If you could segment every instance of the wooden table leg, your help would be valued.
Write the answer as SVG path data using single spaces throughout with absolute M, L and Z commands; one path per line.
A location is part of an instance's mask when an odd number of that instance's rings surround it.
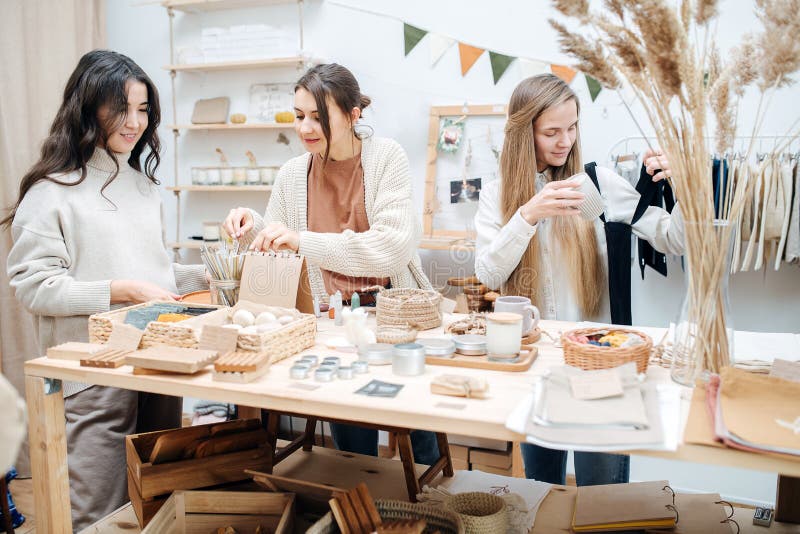
M 60 381 L 50 381 L 40 377 L 25 376 L 30 452 L 30 461 L 34 492 L 34 506 L 37 532 L 58 533 L 72 533 L 72 525 L 67 458 L 66 427 L 63 392 Z
M 239 405 L 237 407 L 237 414 L 239 419 L 261 419 L 261 410 L 262 409 Z
M 415 463 L 410 435 L 410 431 L 406 430 L 397 432 L 397 443 L 406 481 L 409 498 L 411 502 L 417 502 L 417 495 L 421 492 L 415 469 Z
M 9 507 L 7 495 L 8 495 L 8 486 L 6 480 L 6 473 L 0 473 L 0 511 L 2 511 L 3 517 L 3 524 L 0 528 L 4 528 L 7 534 L 14 534 L 13 523 Z
M 305 451 L 311 451 L 314 445 L 317 422 L 317 418 L 308 417 L 306 420 L 305 432 L 304 432 L 302 449 Z

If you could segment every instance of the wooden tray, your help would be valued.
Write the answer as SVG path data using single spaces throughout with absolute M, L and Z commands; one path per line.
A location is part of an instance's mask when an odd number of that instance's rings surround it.
M 117 368 L 125 364 L 128 356 L 131 352 L 130 350 L 106 348 L 106 350 L 84 357 L 80 359 L 80 366 L 104 368 Z
M 135 367 L 165 372 L 191 374 L 198 372 L 218 358 L 218 351 L 174 347 L 160 346 L 137 351 L 127 354 L 126 363 Z
M 433 365 L 468 368 L 510 372 L 522 372 L 528 370 L 532 365 L 538 355 L 538 347 L 526 346 L 527 350 L 523 350 L 518 361 L 511 363 L 506 362 L 490 361 L 487 356 L 466 356 L 455 353 L 451 358 L 446 358 L 431 356 L 426 356 L 426 364 Z

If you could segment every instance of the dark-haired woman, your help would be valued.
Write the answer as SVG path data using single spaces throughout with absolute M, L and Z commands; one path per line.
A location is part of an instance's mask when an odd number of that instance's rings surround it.
M 309 262 L 309 276 L 313 293 L 323 302 L 338 290 L 347 300 L 354 293 L 371 286 L 429 288 L 430 284 L 423 272 L 417 252 L 421 229 L 412 204 L 410 171 L 405 150 L 394 140 L 360 135 L 356 123 L 371 100 L 361 93 L 358 82 L 349 70 L 337 64 L 315 66 L 304 74 L 295 86 L 295 131 L 308 152 L 288 161 L 280 170 L 263 218 L 253 210 L 238 208 L 231 210 L 223 225 L 227 233 L 256 250 L 290 250 L 303 254 Z M 333 439 L 338 449 L 377 456 L 377 431 L 348 425 L 332 424 Z M 430 465 L 439 457 L 434 433 L 413 431 L 411 435 L 416 462 Z M 367 293 L 360 298 L 363 305 L 372 296 Z
M 14 243 L 8 257 L 7 271 L 17 298 L 34 314 L 39 351 L 66 341 L 87 340 L 87 316 L 119 306 L 156 299 L 171 300 L 183 293 L 202 288 L 206 281 L 203 267 L 172 264 L 163 240 L 161 201 L 154 172 L 159 164 L 157 128 L 161 118 L 157 90 L 143 70 L 125 55 L 97 49 L 84 55 L 67 82 L 62 101 L 38 160 L 21 181 L 19 200 L 3 223 L 11 226 Z M 64 386 L 73 528 L 77 532 L 127 502 L 124 436 L 131 433 L 180 426 L 180 399 L 68 382 Z

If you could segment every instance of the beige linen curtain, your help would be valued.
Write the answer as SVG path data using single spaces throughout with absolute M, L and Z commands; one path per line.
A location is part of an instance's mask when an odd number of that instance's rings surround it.
M 17 200 L 19 180 L 34 161 L 58 107 L 66 81 L 81 56 L 88 51 L 105 46 L 105 0 L 0 0 L 0 130 L 0 207 L 3 211 Z M 3 374 L 24 395 L 23 363 L 27 360 L 37 356 L 30 315 L 18 304 L 9 285 L 6 273 L 6 259 L 12 242 L 9 230 L 0 230 L 0 364 Z M 30 474 L 26 443 L 16 464 L 21 476 Z

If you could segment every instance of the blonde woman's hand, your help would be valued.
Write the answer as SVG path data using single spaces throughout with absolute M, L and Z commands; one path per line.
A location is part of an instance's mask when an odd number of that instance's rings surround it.
M 671 177 L 671 170 L 668 158 L 661 150 L 652 150 L 648 149 L 645 153 L 643 159 L 643 163 L 646 168 L 646 172 L 652 176 L 652 181 L 655 182 Z
M 532 226 L 542 219 L 558 216 L 574 216 L 580 214 L 578 207 L 585 201 L 585 195 L 581 192 L 574 189 L 579 185 L 571 180 L 560 180 L 549 182 L 525 204 L 520 209 L 521 216 Z
M 257 234 L 250 246 L 250 250 L 259 251 L 266 251 L 271 249 L 275 251 L 286 250 L 297 252 L 299 248 L 299 244 L 300 236 L 298 232 L 289 229 L 281 223 L 275 223 L 273 222 Z
M 239 239 L 248 233 L 253 227 L 254 223 L 252 215 L 248 208 L 239 207 L 231 210 L 223 223 L 223 229 L 231 238 Z
M 150 282 L 139 280 L 113 280 L 111 283 L 111 304 L 124 303 L 132 303 L 136 304 L 146 302 L 153 300 L 176 300 L 181 297 L 177 294 L 166 290 Z

